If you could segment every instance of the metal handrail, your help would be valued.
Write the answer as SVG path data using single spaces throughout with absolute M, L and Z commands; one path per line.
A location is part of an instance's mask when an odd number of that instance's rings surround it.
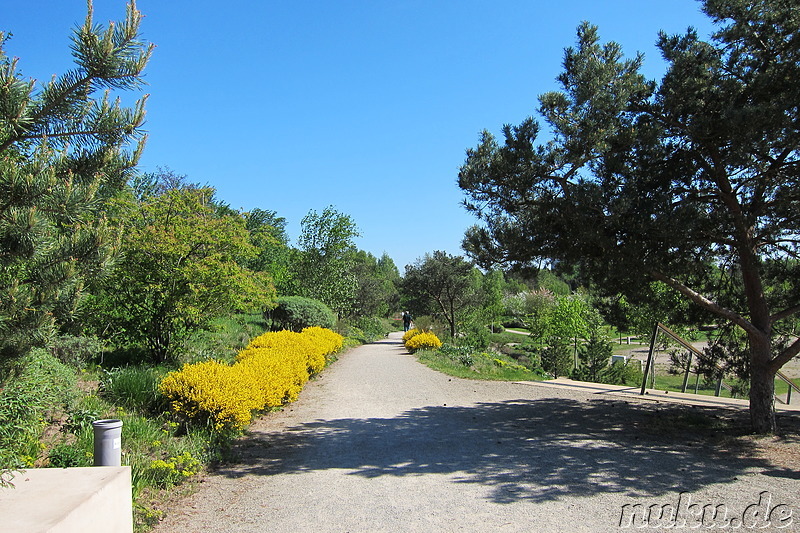
M 720 365 L 707 359 L 705 354 L 687 342 L 670 329 L 661 323 L 657 323 L 654 328 L 641 388 L 641 395 L 645 394 L 646 387 L 648 376 L 653 368 L 652 359 L 656 341 L 659 330 L 663 331 L 665 334 L 696 355 L 705 361 L 713 363 L 721 372 L 726 371 Z M 788 384 L 789 388 L 785 404 L 789 404 L 791 400 L 792 389 L 800 394 L 800 387 L 784 374 L 777 370 L 775 376 Z M 731 387 L 725 383 L 720 378 L 715 396 L 719 396 L 719 392 L 720 386 L 725 387 L 727 391 L 732 391 Z M 774 395 L 775 399 L 783 403 L 783 400 Z
M 725 369 L 715 362 L 708 360 L 704 353 L 683 339 L 668 327 L 658 322 L 655 327 L 651 344 L 650 352 L 648 356 L 648 363 L 650 359 L 655 345 L 656 336 L 659 330 L 663 331 L 668 336 L 677 342 L 682 346 L 698 356 L 698 358 L 711 363 L 722 373 L 724 373 Z M 733 390 L 731 386 L 727 384 L 720 378 L 717 387 L 717 391 L 715 395 L 719 397 L 719 389 L 723 387 L 730 392 Z

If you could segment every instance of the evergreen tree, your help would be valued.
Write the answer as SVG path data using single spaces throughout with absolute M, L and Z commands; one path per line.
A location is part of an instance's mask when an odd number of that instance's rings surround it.
M 58 321 L 69 322 L 81 295 L 85 281 L 106 268 L 116 240 L 103 215 L 103 202 L 123 188 L 143 149 L 144 97 L 129 109 L 111 98 L 112 91 L 137 89 L 142 83 L 142 73 L 153 49 L 139 40 L 140 14 L 133 2 L 129 3 L 125 20 L 104 28 L 93 23 L 91 2 L 84 24 L 75 30 L 72 45 L 75 68 L 39 86 L 34 80 L 24 80 L 16 59 L 9 58 L 3 50 L 8 37 L 0 33 L 0 363 L 12 361 L 49 337 Z
M 800 340 L 783 332 L 800 311 L 798 296 L 800 244 L 800 113 L 800 16 L 795 2 L 783 0 L 703 0 L 703 11 L 721 27 L 708 42 L 700 39 L 694 29 L 677 36 L 660 35 L 659 47 L 670 66 L 660 83 L 648 82 L 639 72 L 643 57 L 625 60 L 618 43 L 600 44 L 596 28 L 585 22 L 578 31 L 578 47 L 566 50 L 563 73 L 557 78 L 564 89 L 540 97 L 540 112 L 553 131 L 553 141 L 536 145 L 540 125 L 530 117 L 516 127 L 506 126 L 502 145 L 486 132 L 479 146 L 469 152 L 458 181 L 469 197 L 467 205 L 486 222 L 469 230 L 464 245 L 483 267 L 500 261 L 529 266 L 544 258 L 578 269 L 585 280 L 607 294 L 624 293 L 632 302 L 655 280 L 714 317 L 741 330 L 746 335 L 750 388 L 750 414 L 754 430 L 767 433 L 775 430 L 774 379 L 777 371 L 800 353 Z M 769 279 L 782 281 L 770 286 Z
M 613 352 L 611 343 L 607 339 L 602 336 L 598 330 L 594 330 L 585 345 L 581 346 L 578 353 L 580 362 L 580 366 L 573 371 L 573 378 L 593 382 L 602 382 L 603 372 L 608 367 Z
M 291 250 L 289 244 L 289 238 L 286 232 L 286 219 L 278 216 L 275 211 L 265 210 L 257 208 L 243 214 L 246 222 L 246 227 L 250 235 L 250 241 L 258 250 L 258 254 L 244 266 L 256 272 L 266 272 L 272 277 L 276 290 L 282 294 L 288 292 L 290 279 L 290 264 Z

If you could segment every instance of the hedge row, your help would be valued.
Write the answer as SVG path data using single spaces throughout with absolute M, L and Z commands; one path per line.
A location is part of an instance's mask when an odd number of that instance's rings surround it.
M 238 354 L 236 363 L 229 365 L 215 360 L 186 365 L 180 370 L 169 373 L 160 384 L 159 389 L 170 401 L 172 411 L 182 417 L 195 422 L 206 423 L 218 431 L 239 430 L 249 425 L 254 412 L 283 405 L 296 399 L 300 391 L 311 375 L 316 374 L 324 368 L 327 355 L 334 353 L 342 347 L 343 337 L 332 331 L 317 327 L 310 327 L 299 333 L 288 331 L 270 332 L 253 339 L 247 347 Z

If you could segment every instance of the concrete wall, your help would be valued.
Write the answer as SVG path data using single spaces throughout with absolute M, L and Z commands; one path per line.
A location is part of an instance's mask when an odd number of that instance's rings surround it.
M 130 467 L 119 467 L 53 468 L 28 469 L 23 473 L 17 473 L 12 481 L 16 488 L 0 489 L 0 530 L 17 533 L 131 533 L 133 529 L 131 479 Z

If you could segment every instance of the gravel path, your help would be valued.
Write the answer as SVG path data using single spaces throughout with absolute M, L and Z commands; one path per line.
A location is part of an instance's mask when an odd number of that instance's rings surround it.
M 736 446 L 707 446 L 708 437 L 685 432 L 678 438 L 669 437 L 674 421 L 690 421 L 697 408 L 618 398 L 536 385 L 454 379 L 426 368 L 405 352 L 396 333 L 387 340 L 350 350 L 305 389 L 297 402 L 256 422 L 235 449 L 241 460 L 209 475 L 196 493 L 176 503 L 155 531 L 180 533 L 296 531 L 301 532 L 404 532 L 409 531 L 592 532 L 621 531 L 620 522 L 657 531 L 671 521 L 645 517 L 646 506 L 681 505 L 678 518 L 687 520 L 684 529 L 700 525 L 697 519 L 704 505 L 724 506 L 728 514 L 705 524 L 720 527 L 726 519 L 756 523 L 767 512 L 758 525 L 771 518 L 772 527 L 760 530 L 800 531 L 800 460 L 776 464 L 738 440 Z M 730 416 L 730 411 L 704 409 L 708 416 Z

